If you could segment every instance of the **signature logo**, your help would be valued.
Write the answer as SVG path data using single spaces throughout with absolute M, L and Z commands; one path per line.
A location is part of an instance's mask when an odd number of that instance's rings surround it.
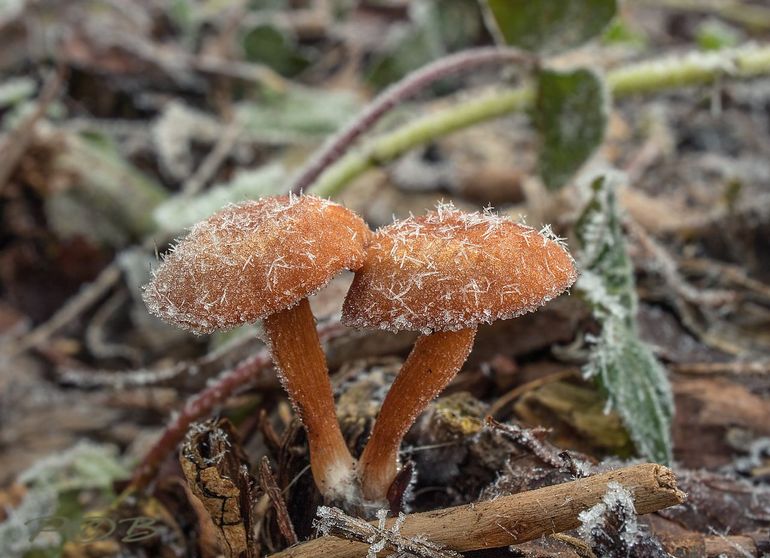
M 92 515 L 74 520 L 54 515 L 35 518 L 24 522 L 30 531 L 29 542 L 31 542 L 43 532 L 54 532 L 73 542 L 88 543 L 114 538 L 116 532 L 120 537 L 120 543 L 134 543 L 143 541 L 163 534 L 167 529 L 155 519 L 144 516 L 133 517 L 115 520 L 108 516 L 98 515 Z

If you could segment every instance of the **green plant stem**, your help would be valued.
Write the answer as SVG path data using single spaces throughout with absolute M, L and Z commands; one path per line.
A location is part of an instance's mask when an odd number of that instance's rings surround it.
M 770 28 L 770 8 L 756 4 L 731 0 L 643 0 L 639 3 L 650 6 L 682 11 L 697 12 L 714 15 L 744 26 L 752 30 L 760 31 Z
M 502 89 L 435 112 L 373 139 L 360 149 L 350 152 L 326 170 L 310 188 L 318 196 L 332 196 L 338 193 L 357 177 L 372 167 L 385 164 L 411 149 L 452 132 L 511 113 L 524 111 L 532 107 L 535 97 L 534 86 L 530 84 L 514 88 Z M 711 83 L 721 77 L 743 79 L 770 74 L 770 45 L 749 45 L 713 53 L 693 52 L 685 55 L 637 63 L 609 71 L 606 75 L 606 82 L 614 97 L 619 98 L 640 94 Z

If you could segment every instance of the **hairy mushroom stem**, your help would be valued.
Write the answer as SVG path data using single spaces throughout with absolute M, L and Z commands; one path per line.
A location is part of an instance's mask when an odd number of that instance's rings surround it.
M 472 348 L 477 328 L 475 326 L 455 331 L 436 332 L 421 336 L 417 341 L 386 396 L 368 442 L 361 456 L 359 466 L 363 497 L 370 502 L 383 502 L 398 471 L 398 452 L 403 438 L 420 413 L 449 383 L 456 375 L 467 358 Z
M 308 439 L 311 469 L 316 484 L 323 495 L 333 499 L 344 497 L 352 485 L 355 463 L 344 440 L 337 418 L 331 385 L 324 353 L 321 347 L 313 315 L 307 298 L 303 298 L 299 303 L 292 307 L 266 317 L 263 322 L 273 361 L 294 408 L 305 427 Z

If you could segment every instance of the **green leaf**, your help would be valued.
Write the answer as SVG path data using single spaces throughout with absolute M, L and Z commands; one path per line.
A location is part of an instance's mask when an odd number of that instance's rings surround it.
M 300 87 L 292 87 L 281 93 L 266 95 L 260 102 L 246 101 L 235 104 L 236 120 L 241 123 L 246 134 L 255 139 L 268 142 L 287 143 L 317 140 L 335 131 L 349 120 L 359 110 L 359 104 L 353 95 L 347 92 Z
M 80 235 L 93 241 L 113 247 L 120 247 L 153 231 L 152 209 L 168 197 L 165 189 L 123 157 L 109 139 L 99 136 L 81 136 L 73 134 L 65 136 L 66 140 L 57 154 L 55 161 L 56 170 L 59 174 L 70 177 L 71 184 L 45 198 L 45 210 L 49 225 L 62 238 Z
M 571 49 L 600 34 L 605 27 L 616 14 L 617 4 L 616 0 L 486 0 L 489 13 L 488 22 L 507 44 L 534 51 L 555 52 Z
M 602 332 L 594 341 L 585 373 L 595 379 L 607 396 L 609 405 L 619 413 L 639 453 L 660 463 L 669 464 L 672 458 L 671 425 L 674 409 L 672 394 L 666 373 L 649 348 L 639 337 L 635 322 L 638 303 L 633 272 L 620 221 L 619 210 L 612 181 L 602 176 L 591 184 L 591 197 L 576 225 L 576 232 L 580 249 L 581 276 L 575 288 L 591 306 L 594 316 L 602 325 Z
M 408 73 L 449 52 L 472 45 L 482 30 L 481 14 L 475 1 L 464 0 L 421 0 L 410 3 L 409 9 L 410 23 L 405 26 L 394 26 L 389 32 L 382 50 L 374 57 L 367 75 L 367 80 L 377 88 L 382 88 L 399 79 Z
M 708 19 L 698 25 L 696 32 L 696 41 L 701 50 L 714 51 L 736 46 L 742 39 L 741 35 L 738 29 L 717 19 Z
M 647 44 L 647 36 L 641 31 L 631 25 L 631 23 L 620 18 L 615 18 L 607 27 L 602 34 L 601 40 L 604 45 L 623 45 L 636 48 L 644 48 Z
M 311 61 L 303 53 L 295 40 L 282 30 L 269 24 L 262 24 L 252 28 L 243 36 L 242 45 L 247 59 L 252 62 L 264 64 L 281 74 L 290 77 L 296 75 L 307 67 Z
M 539 162 L 540 173 L 547 187 L 553 190 L 563 187 L 602 142 L 607 124 L 608 91 L 599 75 L 589 69 L 579 69 L 571 71 L 540 70 L 538 80 L 535 119 L 541 138 L 542 145 Z

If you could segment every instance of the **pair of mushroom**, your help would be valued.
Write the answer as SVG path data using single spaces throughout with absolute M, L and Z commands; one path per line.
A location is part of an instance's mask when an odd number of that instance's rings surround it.
M 444 204 L 424 216 L 405 219 L 372 233 L 358 216 L 339 205 L 316 197 L 289 195 L 229 206 L 195 227 L 165 259 L 144 292 L 149 311 L 166 320 L 201 334 L 262 319 L 267 343 L 282 382 L 307 432 L 313 477 L 320 491 L 329 499 L 352 502 L 361 496 L 367 503 L 382 503 L 397 473 L 398 453 L 402 438 L 422 410 L 452 380 L 470 353 L 478 323 L 513 317 L 532 310 L 566 290 L 577 277 L 573 260 L 558 240 L 490 212 L 464 213 Z M 345 268 L 357 272 L 343 306 L 343 323 L 353 326 L 396 330 L 416 330 L 422 333 L 387 395 L 366 446 L 358 462 L 351 455 L 339 428 L 327 367 L 307 298 Z

